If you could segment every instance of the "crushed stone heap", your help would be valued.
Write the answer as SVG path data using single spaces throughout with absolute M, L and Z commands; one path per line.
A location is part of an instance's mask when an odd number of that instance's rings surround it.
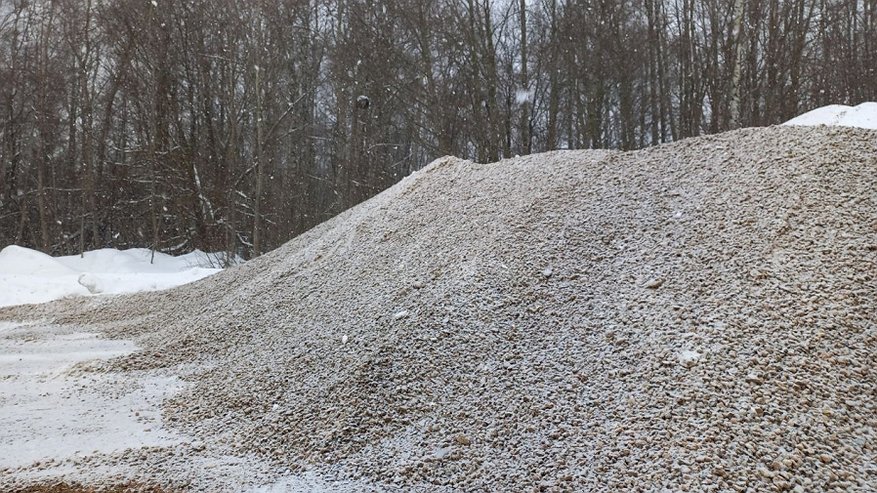
M 708 491 L 877 491 L 877 132 L 852 128 L 770 127 L 697 138 L 635 152 L 563 151 L 482 164 L 444 157 L 385 192 L 254 261 L 184 287 L 68 308 L 59 322 L 97 324 L 110 335 L 134 337 L 146 350 L 112 363 L 115 368 L 139 369 L 197 362 L 204 367 L 190 387 L 164 405 L 165 421 L 205 441 L 257 453 L 285 470 L 330 464 L 340 476 L 370 481 L 376 488 L 463 491 Z

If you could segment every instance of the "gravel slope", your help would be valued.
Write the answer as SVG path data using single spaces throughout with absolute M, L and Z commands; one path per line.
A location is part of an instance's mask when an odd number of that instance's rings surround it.
M 698 138 L 636 152 L 575 151 L 546 153 L 484 165 L 445 157 L 380 195 L 254 261 L 176 290 L 121 298 L 2 310 L 0 319 L 50 317 L 61 323 L 86 325 L 116 337 L 134 337 L 145 351 L 113 362 L 113 369 L 138 370 L 197 362 L 205 368 L 190 388 L 164 404 L 165 421 L 213 446 L 257 454 L 283 471 L 328 464 L 341 476 L 388 489 L 492 491 L 876 491 L 877 482 L 877 132 L 847 128 L 770 127 Z

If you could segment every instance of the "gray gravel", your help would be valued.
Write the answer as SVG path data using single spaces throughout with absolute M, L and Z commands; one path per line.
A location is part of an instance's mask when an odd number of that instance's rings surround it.
M 877 491 L 877 132 L 846 128 L 771 127 L 698 138 L 636 152 L 575 151 L 546 153 L 484 165 L 445 157 L 380 195 L 247 264 L 172 291 L 0 311 L 0 319 L 43 317 L 99 329 L 113 337 L 134 337 L 145 351 L 112 363 L 112 370 L 139 370 L 196 363 L 204 367 L 187 390 L 164 404 L 165 421 L 211 447 L 259 456 L 282 474 L 321 466 L 341 478 L 382 489 L 470 491 Z

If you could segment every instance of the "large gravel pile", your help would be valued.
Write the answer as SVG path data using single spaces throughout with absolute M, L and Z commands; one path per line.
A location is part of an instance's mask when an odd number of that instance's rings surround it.
M 369 481 L 376 486 L 461 491 L 662 491 L 876 491 L 877 483 L 877 132 L 845 128 L 771 127 L 698 138 L 636 152 L 554 152 L 481 165 L 446 157 L 375 198 L 255 261 L 177 290 L 91 303 L 84 309 L 52 305 L 63 323 L 97 324 L 112 335 L 134 337 L 147 350 L 114 363 L 116 368 L 143 369 L 198 362 L 204 369 L 190 388 L 165 404 L 165 420 L 206 443 L 260 455 L 282 471 L 329 464 L 343 477 Z M 22 311 L 9 310 L 2 316 L 22 318 Z

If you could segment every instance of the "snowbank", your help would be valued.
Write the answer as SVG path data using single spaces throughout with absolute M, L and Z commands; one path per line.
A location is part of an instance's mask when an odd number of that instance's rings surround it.
M 126 250 L 104 249 L 87 252 L 82 256 L 53 257 L 37 251 L 13 245 L 0 250 L 0 306 L 6 306 L 45 302 L 71 296 L 85 296 L 101 294 L 117 294 L 166 289 L 198 280 L 220 271 L 221 255 L 209 254 L 199 251 L 177 257 L 156 252 L 153 260 L 151 251 L 147 249 L 130 249 Z
M 866 102 L 854 107 L 843 105 L 830 105 L 818 108 L 787 121 L 784 125 L 810 126 L 821 125 L 855 127 L 869 129 L 877 129 L 877 102 Z

